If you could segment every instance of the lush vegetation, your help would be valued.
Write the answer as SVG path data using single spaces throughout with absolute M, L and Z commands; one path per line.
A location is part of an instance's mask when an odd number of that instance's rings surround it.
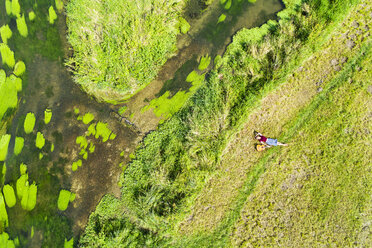
M 176 50 L 176 36 L 180 32 L 179 25 L 183 32 L 187 31 L 187 26 L 184 19 L 178 18 L 184 1 L 170 1 L 148 0 L 133 1 L 125 0 L 93 1 L 71 0 L 67 6 L 68 39 L 74 51 L 73 57 L 68 60 L 67 65 L 73 70 L 75 81 L 85 90 L 100 100 L 121 100 L 133 94 L 148 84 L 157 74 L 160 68 Z
M 275 87 L 283 82 L 303 60 L 310 56 L 325 43 L 330 32 L 341 22 L 352 6 L 360 1 L 355 0 L 343 1 L 292 1 L 286 0 L 286 9 L 277 14 L 280 18 L 279 22 L 271 21 L 258 28 L 241 30 L 234 38 L 220 62 L 218 67 L 211 71 L 204 83 L 186 103 L 184 107 L 155 131 L 147 135 L 143 143 L 136 153 L 136 157 L 124 171 L 121 182 L 122 188 L 122 199 L 118 200 L 108 196 L 102 200 L 95 213 L 91 215 L 89 224 L 80 242 L 83 246 L 98 244 L 104 246 L 117 246 L 124 243 L 128 246 L 138 246 L 171 245 L 180 221 L 185 218 L 185 213 L 191 208 L 195 198 L 205 184 L 207 178 L 212 175 L 221 157 L 222 152 L 230 138 L 241 128 L 247 117 L 258 104 L 260 99 Z M 225 230 L 213 237 L 197 236 L 190 246 L 210 246 L 217 238 L 223 240 L 221 245 L 227 245 L 228 234 Z

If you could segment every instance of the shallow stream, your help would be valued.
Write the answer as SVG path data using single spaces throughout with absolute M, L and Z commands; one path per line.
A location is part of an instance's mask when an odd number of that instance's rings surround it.
M 200 14 L 189 18 L 191 28 L 188 34 L 179 37 L 178 53 L 165 64 L 155 80 L 125 104 L 127 109 L 123 117 L 116 113 L 120 107 L 97 102 L 83 92 L 74 83 L 63 62 L 70 52 L 66 39 L 66 26 L 64 17 L 61 13 L 54 24 L 48 23 L 48 10 L 50 2 L 46 0 L 36 1 L 30 0 L 20 1 L 22 12 L 29 13 L 32 9 L 36 14 L 36 19 L 32 22 L 26 19 L 29 33 L 26 39 L 18 34 L 15 19 L 8 16 L 5 11 L 5 0 L 0 0 L 0 26 L 8 23 L 14 35 L 8 42 L 9 47 L 14 51 L 16 60 L 24 60 L 27 69 L 23 79 L 23 90 L 20 96 L 19 108 L 15 113 L 12 124 L 7 133 L 12 135 L 7 158 L 4 184 L 9 184 L 16 188 L 16 182 L 20 175 L 19 165 L 24 162 L 27 166 L 30 185 L 34 181 L 38 187 L 36 207 L 31 211 L 23 210 L 18 202 L 13 208 L 7 208 L 9 225 L 5 230 L 13 240 L 17 238 L 21 247 L 62 247 L 65 239 L 77 238 L 85 226 L 89 216 L 104 194 L 113 194 L 120 198 L 120 189 L 118 181 L 123 168 L 129 161 L 131 154 L 147 132 L 154 130 L 161 119 L 151 111 L 141 112 L 141 109 L 154 99 L 169 91 L 173 95 L 180 90 L 187 91 L 190 86 L 185 80 L 188 74 L 197 67 L 200 57 L 207 54 L 213 58 L 217 55 L 222 55 L 234 34 L 243 27 L 248 28 L 262 24 L 269 19 L 275 18 L 275 13 L 282 9 L 283 5 L 278 0 L 259 0 L 254 4 L 243 1 L 235 1 L 229 10 L 225 10 L 217 0 Z M 105 142 L 87 134 L 89 125 L 78 119 L 89 112 L 95 116 L 91 123 L 104 123 L 117 136 Z M 68 190 L 76 194 L 75 200 L 71 202 L 66 211 L 59 211 L 57 205 L 60 189 Z M 95 146 L 95 150 L 84 160 L 80 147 L 76 142 L 77 136 L 85 136 L 88 142 Z M 36 124 L 32 134 L 24 134 L 23 123 L 28 112 L 35 112 Z M 23 137 L 26 144 L 18 157 L 13 154 L 15 136 Z M 37 131 L 42 132 L 46 140 L 45 146 L 41 149 L 35 147 L 35 139 Z M 52 110 L 52 118 L 50 123 L 44 124 L 44 112 L 47 108 Z M 71 165 L 80 159 L 83 164 L 74 172 Z M 227 16 L 224 22 L 217 25 L 217 20 L 223 12 Z M 1 64 L 9 76 L 12 70 Z

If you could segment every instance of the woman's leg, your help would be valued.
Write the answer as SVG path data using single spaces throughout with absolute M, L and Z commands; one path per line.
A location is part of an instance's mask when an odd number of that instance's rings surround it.
M 281 142 L 277 142 L 277 145 L 282 146 L 288 146 L 288 144 L 282 143 Z

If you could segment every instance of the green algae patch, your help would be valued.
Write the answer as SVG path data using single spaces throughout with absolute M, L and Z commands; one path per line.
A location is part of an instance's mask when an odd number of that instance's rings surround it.
M 34 114 L 31 112 L 29 112 L 26 116 L 24 123 L 24 130 L 26 134 L 28 134 L 32 132 L 34 128 L 36 119 Z
M 82 120 L 84 124 L 88 124 L 92 121 L 94 120 L 94 116 L 93 114 L 88 112 L 89 113 L 87 113 L 83 116 Z
M 37 136 L 36 139 L 35 144 L 37 148 L 41 149 L 43 148 L 45 144 L 45 140 L 44 136 L 41 132 L 37 132 Z
M 4 232 L 0 234 L 0 247 L 9 248 L 15 248 L 16 246 L 15 247 L 15 243 L 14 241 L 9 239 L 9 235 L 5 232 Z
M 82 165 L 82 160 L 78 159 L 80 160 L 73 162 L 72 167 L 72 171 L 76 171 L 78 168 L 79 167 L 83 166 Z
M 52 142 L 51 146 L 50 151 L 53 152 L 55 148 L 54 144 Z
M 74 108 L 74 112 L 77 116 L 80 112 L 79 108 Z
M 35 12 L 34 11 L 30 11 L 28 14 L 28 17 L 30 21 L 33 21 L 36 17 Z
M 8 87 L 12 87 L 11 88 L 16 90 L 18 92 L 22 91 L 22 79 L 17 77 L 16 76 L 12 74 L 11 76 L 10 74 L 10 76 L 6 78 L 6 84 L 8 84 Z
M 19 155 L 21 152 L 24 146 L 24 138 L 22 137 L 16 137 L 15 140 L 14 149 L 14 153 L 15 155 Z
M 0 231 L 3 228 L 8 227 L 8 215 L 6 210 L 6 206 L 5 203 L 4 198 L 1 192 L 0 193 Z
M 99 121 L 96 126 L 96 131 L 95 138 L 98 139 L 100 137 L 102 137 L 102 141 L 105 142 L 108 140 L 111 133 L 111 131 L 107 126 L 108 124 Z
M 34 183 L 31 185 L 29 185 L 27 180 L 23 189 L 23 192 L 21 201 L 21 205 L 23 209 L 29 211 L 33 210 L 36 204 L 37 196 L 37 187 L 35 183 Z
M 16 20 L 17 28 L 21 36 L 26 37 L 28 36 L 28 30 L 24 15 L 20 16 L 18 16 Z
M 179 29 L 182 34 L 186 34 L 189 30 L 190 29 L 190 25 L 184 18 L 180 17 L 179 18 Z
M 88 159 L 88 152 L 84 151 L 83 155 L 83 159 L 86 160 Z
M 18 77 L 22 75 L 23 75 L 24 71 L 25 73 L 26 68 L 25 63 L 22 61 L 18 61 L 15 65 L 13 73 Z
M 13 68 L 15 64 L 14 53 L 9 47 L 8 45 L 4 43 L 0 43 L 0 51 L 2 59 L 3 64 L 9 65 L 8 66 L 8 67 Z
M 217 22 L 217 24 L 225 21 L 226 17 L 226 15 L 225 14 L 221 14 Z
M 21 175 L 25 175 L 27 171 L 27 165 L 23 163 L 21 163 L 20 166 L 20 173 Z
M 115 133 L 111 133 L 109 137 L 110 140 L 114 140 L 115 139 L 117 135 Z
M 9 17 L 12 13 L 12 4 L 10 0 L 6 0 L 5 2 L 5 6 L 7 15 L 9 15 Z
M 41 160 L 44 156 L 40 151 L 39 156 L 39 160 Z
M 59 194 L 58 201 L 58 209 L 62 211 L 65 211 L 67 209 L 69 202 L 72 202 L 75 198 L 75 194 L 74 194 L 67 190 L 61 190 Z
M 80 146 L 80 148 L 86 149 L 88 145 L 88 142 L 85 136 L 78 136 L 76 139 L 76 144 L 79 144 Z
M 89 148 L 89 152 L 92 153 L 95 151 L 95 145 L 92 143 L 90 143 Z
M 23 193 L 26 186 L 26 181 L 28 185 L 27 179 L 28 181 L 28 174 L 24 174 L 20 176 L 16 183 L 16 191 L 18 199 L 22 199 Z
M 88 136 L 91 135 L 95 135 L 96 133 L 96 129 L 95 128 L 96 124 L 91 124 L 88 128 Z
M 208 55 L 201 57 L 200 63 L 199 64 L 198 69 L 201 71 L 205 70 L 209 65 L 211 61 L 211 57 Z
M 190 72 L 186 78 L 186 82 L 190 82 L 191 83 L 199 80 L 200 79 L 200 75 L 195 71 L 191 71 L 193 72 Z
M 151 100 L 150 104 L 141 109 L 141 113 L 142 113 L 152 108 L 154 113 L 157 117 L 161 117 L 164 119 L 160 120 L 160 125 L 166 119 L 170 117 L 180 109 L 191 95 L 198 89 L 203 82 L 205 78 L 205 74 L 200 75 L 195 71 L 193 71 L 187 76 L 186 81 L 191 83 L 192 87 L 189 88 L 188 92 L 182 91 L 178 91 L 174 96 L 170 98 L 170 92 L 166 91 L 163 95 L 158 98 Z
M 16 108 L 18 104 L 18 100 L 16 82 L 7 83 L 10 81 L 7 78 L 6 82 L 2 79 L 3 75 L 2 70 L 0 70 L 0 97 L 1 101 L 0 108 L 0 120 L 7 111 L 9 109 Z
M 11 38 L 12 36 L 12 32 L 10 28 L 9 29 L 9 25 L 6 24 L 6 25 L 1 26 L 0 29 L 0 35 L 3 43 L 7 44 L 7 40 Z
M 14 16 L 19 16 L 20 14 L 21 8 L 18 0 L 12 0 L 11 7 L 11 11 Z
M 68 241 L 67 241 L 66 237 L 64 243 L 64 248 L 73 248 L 74 239 L 72 238 Z
M 3 134 L 0 140 L 0 161 L 5 161 L 8 153 L 8 148 L 11 137 L 11 135 L 7 134 L 4 135 Z
M 3 189 L 3 193 L 4 195 L 5 201 L 8 207 L 11 208 L 16 204 L 16 198 L 15 193 L 13 187 L 7 184 L 8 185 L 4 185 Z
M 52 5 L 51 7 L 50 5 L 49 10 L 49 14 L 48 19 L 50 24 L 54 24 L 55 20 L 57 19 L 57 15 Z
M 52 110 L 50 109 L 46 109 L 44 112 L 44 123 L 47 124 L 51 121 L 52 115 Z

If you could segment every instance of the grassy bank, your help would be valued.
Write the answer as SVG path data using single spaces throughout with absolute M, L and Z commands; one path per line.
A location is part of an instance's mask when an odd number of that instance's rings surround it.
M 271 21 L 259 28 L 241 31 L 234 37 L 233 42 L 228 48 L 220 64 L 207 76 L 203 86 L 192 96 L 181 110 L 156 130 L 148 135 L 136 153 L 136 157 L 123 173 L 122 182 L 122 200 L 106 197 L 91 216 L 87 229 L 80 241 L 81 245 L 88 246 L 94 243 L 110 246 L 122 244 L 148 246 L 169 244 L 177 231 L 177 226 L 185 217 L 185 212 L 189 211 L 208 178 L 213 174 L 227 143 L 242 126 L 247 117 L 258 104 L 260 99 L 286 80 L 292 71 L 324 44 L 333 28 L 341 22 L 350 8 L 359 1 L 338 1 L 328 5 L 326 1 L 285 1 L 286 9 L 278 14 L 280 18 L 279 22 Z M 225 232 L 221 245 L 227 245 Z
M 67 65 L 71 68 L 74 74 L 74 80 L 86 91 L 100 100 L 113 101 L 128 98 L 148 84 L 157 74 L 160 68 L 176 50 L 176 37 L 187 22 L 181 18 L 181 11 L 186 1 L 160 1 L 156 0 L 124 1 L 112 0 L 103 2 L 90 0 L 91 1 L 71 0 L 67 6 L 68 39 L 73 49 L 73 56 L 67 61 Z

